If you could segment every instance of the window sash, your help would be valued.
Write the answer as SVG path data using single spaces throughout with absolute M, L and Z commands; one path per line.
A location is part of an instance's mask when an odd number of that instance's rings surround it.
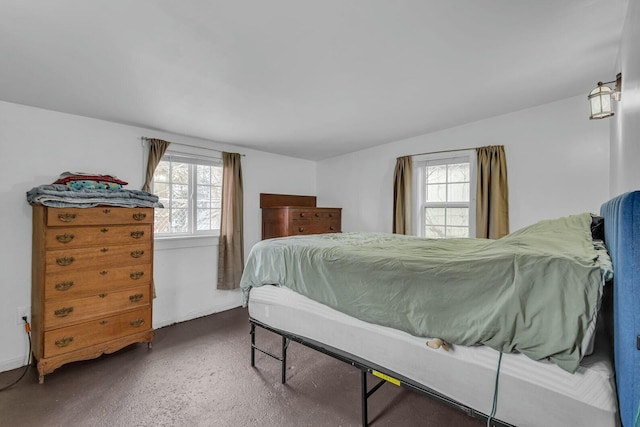
M 164 206 L 168 213 L 169 232 L 164 232 L 156 231 L 155 236 L 160 238 L 165 237 L 182 237 L 215 235 L 219 234 L 219 226 L 217 228 L 202 230 L 198 230 L 198 214 L 203 208 L 201 205 L 202 199 L 198 199 L 198 187 L 204 184 L 198 184 L 197 166 L 222 167 L 222 159 L 214 157 L 208 157 L 167 151 L 160 162 L 169 162 L 169 175 L 167 181 L 156 182 L 155 175 L 152 188 L 161 183 L 168 185 L 168 206 Z M 175 183 L 173 179 L 173 168 L 175 164 L 186 164 L 188 169 L 187 172 L 187 182 L 183 184 L 187 186 L 187 196 L 185 205 L 186 213 L 186 230 L 182 231 L 176 231 L 172 230 L 174 215 L 181 207 L 177 207 L 174 198 L 176 185 L 183 185 Z M 216 187 L 219 187 L 218 194 L 221 194 L 222 182 L 219 186 L 213 184 L 205 185 L 208 189 L 210 196 L 206 203 L 210 211 L 210 215 L 214 215 L 216 209 L 220 210 L 221 206 L 217 208 L 213 207 L 216 201 L 211 199 L 211 192 L 215 192 Z M 162 210 L 159 209 L 155 211 L 160 215 Z
M 475 212 L 476 190 L 476 155 L 475 150 L 466 150 L 462 151 L 426 154 L 413 157 L 414 176 L 413 195 L 413 234 L 422 237 L 426 237 L 426 209 L 431 208 L 465 208 L 469 210 L 469 218 L 468 229 L 469 237 L 475 237 Z M 469 184 L 469 199 L 464 201 L 446 201 L 448 196 L 442 201 L 427 201 L 426 189 L 427 185 L 426 174 L 427 167 L 449 165 L 468 162 L 469 166 L 469 180 L 464 182 Z M 436 184 L 446 185 L 446 192 L 450 189 L 449 185 L 459 183 L 455 181 L 449 181 L 448 175 L 444 182 Z M 460 228 L 460 225 L 448 225 L 452 228 Z M 446 230 L 447 225 L 442 225 Z

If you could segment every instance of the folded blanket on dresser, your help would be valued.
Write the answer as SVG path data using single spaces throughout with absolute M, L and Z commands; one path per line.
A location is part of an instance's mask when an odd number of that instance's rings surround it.
M 51 184 L 35 187 L 27 192 L 27 201 L 31 204 L 40 204 L 51 207 L 94 207 L 99 205 L 103 205 L 123 207 L 163 207 L 156 195 L 140 190 L 129 190 L 125 189 L 115 190 L 103 190 L 88 188 L 82 188 L 76 189 L 63 184 Z

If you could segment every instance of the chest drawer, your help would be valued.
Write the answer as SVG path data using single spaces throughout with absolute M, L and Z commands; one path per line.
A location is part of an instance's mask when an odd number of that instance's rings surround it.
M 109 267 L 62 271 L 47 274 L 44 279 L 44 292 L 45 300 L 75 298 L 103 292 L 106 289 L 115 290 L 150 284 L 152 276 L 152 264 L 137 264 L 129 266 L 115 266 Z
M 65 226 L 95 225 L 126 224 L 151 224 L 154 218 L 152 208 L 91 208 L 87 209 L 79 208 L 65 208 L 51 209 L 47 210 L 46 225 L 50 227 Z
M 304 209 L 296 208 L 290 210 L 289 216 L 290 220 L 307 220 L 324 221 L 335 220 L 340 221 L 340 209 L 328 208 L 314 208 Z
M 333 233 L 340 232 L 340 221 L 338 220 L 327 220 L 320 221 L 294 220 L 290 229 L 291 235 L 303 235 L 312 234 Z
M 46 301 L 44 305 L 44 319 L 47 330 L 58 328 L 94 318 L 107 316 L 121 311 L 135 309 L 149 304 L 150 300 L 149 290 L 149 286 L 143 286 L 141 287 L 112 292 L 106 292 L 90 296 L 74 299 Z
M 44 332 L 44 357 L 51 357 L 81 349 L 97 344 L 147 330 L 151 328 L 151 307 L 102 318 L 75 325 Z
M 129 265 L 150 262 L 151 256 L 151 244 L 147 242 L 142 244 L 134 245 L 108 246 L 96 246 L 88 248 L 84 248 L 64 250 L 56 250 L 48 251 L 45 256 L 47 272 L 51 272 L 96 266 L 101 267 L 105 267 L 113 265 Z
M 61 249 L 71 249 L 79 247 L 98 245 L 104 246 L 107 245 L 132 244 L 147 240 L 151 233 L 151 224 L 140 224 L 138 225 L 116 226 L 95 226 L 81 227 L 47 228 L 45 238 L 45 247 L 52 250 Z

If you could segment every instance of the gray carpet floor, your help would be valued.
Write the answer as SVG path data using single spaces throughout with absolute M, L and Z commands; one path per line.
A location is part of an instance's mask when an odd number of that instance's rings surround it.
M 280 384 L 280 363 L 256 352 L 256 368 L 250 366 L 250 340 L 247 310 L 237 308 L 157 330 L 152 350 L 144 344 L 133 345 L 115 353 L 91 360 L 67 364 L 46 376 L 44 384 L 38 385 L 36 369 L 32 366 L 18 385 L 0 393 L 0 427 L 39 426 L 85 427 L 91 426 L 359 426 L 361 421 L 360 398 L 360 370 L 297 343 L 291 343 L 288 352 L 287 384 Z M 483 426 L 483 422 L 433 400 L 392 384 L 386 384 L 369 399 L 369 420 L 371 426 Z M 257 330 L 258 345 L 279 354 L 280 337 L 263 330 Z M 21 374 L 21 368 L 0 374 L 0 388 L 11 382 Z

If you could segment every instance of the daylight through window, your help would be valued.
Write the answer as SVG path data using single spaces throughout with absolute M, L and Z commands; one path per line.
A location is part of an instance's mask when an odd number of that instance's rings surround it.
M 448 153 L 448 157 L 440 155 L 423 155 L 414 159 L 416 198 L 416 221 L 414 228 L 419 236 L 430 238 L 444 238 L 473 237 L 475 220 L 475 152 L 471 151 L 455 152 L 455 157 Z
M 173 154 L 169 153 L 164 155 L 154 174 L 152 191 L 158 196 L 165 209 L 155 209 L 155 230 L 156 236 L 181 236 L 214 234 L 219 230 L 220 224 L 222 180 L 222 161 Z

